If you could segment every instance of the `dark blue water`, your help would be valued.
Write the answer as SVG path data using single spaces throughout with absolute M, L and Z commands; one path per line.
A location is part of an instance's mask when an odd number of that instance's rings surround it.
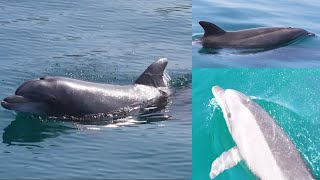
M 233 50 L 224 49 L 220 50 L 204 50 L 201 45 L 196 44 L 192 44 L 193 67 L 280 67 L 320 67 L 320 55 L 319 51 L 320 47 L 320 26 L 318 22 L 320 15 L 318 11 L 320 8 L 319 2 L 315 0 L 310 0 L 295 2 L 287 0 L 280 1 L 251 0 L 247 1 L 241 0 L 219 1 L 197 0 L 193 0 L 192 9 L 192 25 L 193 41 L 203 35 L 203 28 L 197 23 L 200 21 L 208 21 L 214 23 L 227 31 L 236 31 L 251 28 L 262 27 L 287 26 L 302 28 L 317 34 L 319 36 L 306 38 L 291 45 L 267 51 L 252 53 L 245 53 Z
M 115 84 L 130 84 L 144 71 L 146 67 L 159 58 L 164 57 L 169 59 L 168 71 L 172 78 L 171 89 L 175 92 L 170 98 L 170 102 L 162 112 L 166 114 L 165 118 L 144 118 L 130 117 L 123 119 L 122 123 L 98 125 L 89 125 L 41 119 L 20 114 L 0 108 L 0 132 L 2 136 L 2 142 L 0 146 L 0 178 L 144 178 L 184 178 L 191 177 L 191 55 L 190 47 L 191 21 L 191 1 L 187 0 L 135 1 L 86 1 L 66 2 L 61 0 L 55 1 L 0 1 L 0 97 L 2 98 L 13 93 L 22 82 L 45 75 L 53 76 L 57 75 L 91 81 Z

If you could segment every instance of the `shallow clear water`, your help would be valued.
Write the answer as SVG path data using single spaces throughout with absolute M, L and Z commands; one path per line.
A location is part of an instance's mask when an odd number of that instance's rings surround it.
M 150 64 L 159 58 L 166 57 L 170 61 L 167 69 L 172 78 L 172 89 L 175 93 L 170 97 L 170 103 L 165 110 L 170 118 L 143 118 L 141 123 L 139 118 L 131 117 L 124 119 L 124 123 L 104 125 L 83 125 L 75 123 L 43 120 L 19 114 L 0 108 L 0 132 L 2 136 L 2 142 L 0 146 L 0 178 L 80 178 L 182 178 L 191 177 L 191 63 L 190 40 L 191 28 L 191 1 L 187 0 L 177 1 L 160 0 L 156 2 L 144 1 L 88 1 L 66 2 L 61 0 L 52 2 L 46 1 L 36 2 L 29 0 L 25 1 L 0 1 L 0 81 L 1 87 L 0 94 L 1 98 L 12 94 L 19 85 L 26 80 L 48 75 L 52 76 L 56 75 L 103 83 L 120 84 L 132 83 Z
M 192 175 L 193 179 L 209 179 L 209 174 L 213 160 L 220 156 L 223 152 L 231 148 L 235 145 L 228 130 L 220 108 L 213 97 L 211 90 L 212 86 L 218 85 L 225 89 L 235 89 L 249 96 L 266 110 L 278 123 L 294 142 L 314 174 L 319 180 L 320 176 L 320 109 L 319 111 L 320 99 L 319 95 L 320 87 L 320 70 L 315 69 L 229 69 L 219 68 L 221 69 L 193 69 L 192 91 L 193 127 L 192 126 L 193 136 L 192 152 L 193 158 Z M 220 174 L 216 179 L 256 179 L 242 160 L 240 164 Z
M 200 21 L 208 21 L 213 23 L 228 31 L 235 31 L 244 29 L 268 26 L 268 27 L 281 26 L 288 26 L 302 28 L 319 35 L 315 37 L 308 37 L 291 45 L 267 51 L 252 53 L 245 53 L 229 49 L 215 50 L 210 51 L 202 49 L 202 46 L 196 43 L 192 44 L 193 67 L 256 67 L 320 67 L 319 61 L 320 57 L 319 48 L 320 50 L 320 26 L 318 22 L 320 15 L 318 12 L 320 5 L 317 0 L 309 0 L 297 2 L 293 2 L 288 0 L 280 1 L 275 1 L 253 0 L 248 1 L 238 0 L 224 1 L 194 0 L 192 6 L 192 17 L 193 15 L 192 25 L 193 41 L 202 36 L 203 32 L 202 27 L 197 23 Z

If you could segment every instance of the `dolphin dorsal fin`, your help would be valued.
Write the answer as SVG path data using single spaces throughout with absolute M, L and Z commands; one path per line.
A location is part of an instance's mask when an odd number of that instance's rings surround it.
M 241 157 L 238 149 L 236 145 L 235 147 L 234 147 L 227 151 L 222 153 L 217 159 L 216 158 L 212 164 L 211 169 L 211 170 L 209 175 L 211 179 L 215 178 L 217 176 L 222 172 L 238 164 L 238 162 L 240 162 L 242 158 Z
M 166 87 L 167 85 L 167 81 L 164 76 L 165 76 L 164 71 L 168 63 L 168 60 L 165 58 L 161 58 L 150 65 L 139 77 L 134 83 L 137 84 L 145 85 L 155 87 Z
M 225 31 L 216 25 L 212 23 L 204 21 L 200 21 L 199 23 L 202 27 L 204 30 L 205 31 L 204 36 L 210 35 L 214 35 L 216 36 L 221 35 L 227 32 Z

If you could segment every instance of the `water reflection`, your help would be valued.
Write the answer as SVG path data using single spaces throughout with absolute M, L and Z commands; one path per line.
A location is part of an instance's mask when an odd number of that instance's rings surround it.
M 42 120 L 38 117 L 33 116 L 26 114 L 18 113 L 14 121 L 5 128 L 4 127 L 4 132 L 2 138 L 4 143 L 10 145 L 33 145 L 31 143 L 40 142 L 48 138 L 53 138 L 58 136 L 62 134 L 68 133 L 68 130 L 76 129 L 65 125 L 60 122 L 54 122 L 46 120 Z

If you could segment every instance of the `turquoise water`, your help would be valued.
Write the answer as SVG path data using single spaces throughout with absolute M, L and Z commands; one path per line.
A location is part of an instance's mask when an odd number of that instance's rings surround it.
M 232 31 L 265 26 L 287 26 L 303 28 L 318 35 L 315 37 L 309 37 L 303 40 L 287 46 L 268 51 L 253 53 L 246 53 L 233 50 L 224 49 L 220 50 L 205 50 L 198 44 L 193 43 L 192 47 L 193 67 L 201 68 L 212 67 L 301 67 L 319 67 L 320 51 L 320 26 L 318 22 L 320 15 L 318 11 L 320 8 L 319 2 L 315 0 L 310 0 L 295 2 L 287 0 L 279 1 L 251 0 L 247 1 L 239 0 L 222 1 L 222 0 L 213 1 L 205 0 L 193 0 L 192 9 L 192 27 L 193 41 L 203 35 L 203 28 L 197 23 L 202 20 L 215 23 L 222 28 L 228 31 Z
M 45 75 L 56 75 L 98 82 L 116 84 L 126 84 L 131 83 L 155 60 L 162 57 L 168 58 L 169 62 L 167 69 L 173 79 L 172 84 L 174 93 L 170 98 L 170 104 L 161 113 L 167 115 L 161 118 L 153 117 L 148 118 L 127 117 L 122 123 L 99 125 L 88 125 L 55 121 L 50 121 L 20 114 L 0 108 L 0 131 L 2 139 L 0 146 L 0 178 L 49 178 L 54 179 L 61 178 L 153 178 L 184 178 L 191 177 L 191 52 L 190 48 L 191 20 L 191 0 L 160 0 L 156 2 L 146 1 L 84 1 L 68 2 L 60 0 L 54 1 L 27 1 L 0 1 L 0 97 L 3 98 L 13 93 L 22 82 Z
M 192 128 L 193 134 L 192 153 L 193 157 L 192 176 L 194 180 L 202 180 L 209 179 L 209 174 L 213 160 L 217 158 L 223 152 L 229 149 L 235 145 L 228 130 L 220 108 L 217 104 L 211 92 L 212 85 L 218 85 L 225 89 L 235 89 L 249 96 L 266 110 L 279 124 L 294 142 L 316 177 L 320 179 L 320 109 L 319 111 L 320 99 L 319 95 L 320 87 L 320 70 L 316 69 L 229 69 L 220 68 L 222 69 L 193 69 L 192 92 L 192 103 L 193 117 Z M 216 178 L 217 180 L 236 179 L 255 179 L 255 177 L 249 170 L 243 162 L 238 165 L 230 169 L 225 171 Z

